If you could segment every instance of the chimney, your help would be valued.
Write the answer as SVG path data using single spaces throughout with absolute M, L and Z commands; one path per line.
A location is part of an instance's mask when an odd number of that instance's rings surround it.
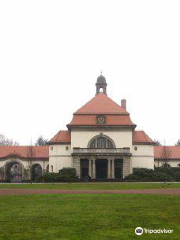
M 126 111 L 126 99 L 122 99 L 121 101 L 121 105 Z

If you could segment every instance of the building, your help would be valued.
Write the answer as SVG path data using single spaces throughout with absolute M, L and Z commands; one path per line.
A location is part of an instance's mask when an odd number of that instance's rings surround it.
M 163 156 L 164 148 L 160 146 L 155 146 L 151 138 L 143 131 L 136 131 L 136 125 L 132 121 L 129 113 L 126 108 L 126 100 L 123 99 L 120 106 L 107 96 L 107 85 L 105 77 L 101 75 L 97 78 L 96 87 L 96 94 L 92 99 L 74 113 L 71 121 L 67 126 L 67 130 L 58 132 L 48 143 L 49 146 L 39 147 L 0 147 L 0 177 L 1 181 L 27 181 L 36 177 L 46 171 L 52 172 L 56 172 L 65 167 L 74 167 L 78 176 L 83 179 L 88 175 L 93 179 L 102 180 L 122 179 L 132 173 L 133 168 L 145 168 L 154 169 L 154 165 L 158 166 L 164 164 Z M 180 162 L 180 147 L 169 147 L 168 154 L 164 155 L 167 161 L 173 163 L 173 166 L 179 166 Z M 169 152 L 173 152 L 171 155 Z
M 48 146 L 37 146 L 39 147 L 33 146 L 0 146 L 0 181 L 13 182 L 17 182 L 35 180 L 35 178 L 45 172 L 49 169 L 49 151 Z

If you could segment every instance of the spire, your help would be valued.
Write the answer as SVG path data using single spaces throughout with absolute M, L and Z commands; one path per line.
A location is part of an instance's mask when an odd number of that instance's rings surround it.
M 105 77 L 102 75 L 102 71 L 101 70 L 101 75 L 97 78 L 96 87 L 96 94 L 98 94 L 102 88 L 103 92 L 103 93 L 107 95 L 106 89 L 107 85 Z

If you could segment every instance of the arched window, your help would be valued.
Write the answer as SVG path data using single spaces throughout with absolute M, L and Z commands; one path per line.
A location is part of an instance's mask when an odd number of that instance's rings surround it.
M 113 142 L 109 138 L 102 136 L 98 136 L 100 137 L 97 137 L 90 141 L 89 148 L 99 148 L 104 149 L 109 148 L 113 148 L 115 147 Z

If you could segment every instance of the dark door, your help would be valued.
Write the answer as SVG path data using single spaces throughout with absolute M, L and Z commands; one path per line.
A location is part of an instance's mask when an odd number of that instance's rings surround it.
M 103 160 L 96 160 L 96 178 L 99 179 L 107 179 L 107 160 L 105 160 L 101 159 Z
M 88 173 L 89 171 L 89 165 L 88 160 L 84 159 L 82 159 L 81 162 L 81 178 L 83 179 L 88 178 L 86 177 L 90 174 Z
M 115 159 L 115 178 L 117 179 L 121 179 L 122 177 L 122 160 L 121 159 L 117 159 L 116 161 Z

